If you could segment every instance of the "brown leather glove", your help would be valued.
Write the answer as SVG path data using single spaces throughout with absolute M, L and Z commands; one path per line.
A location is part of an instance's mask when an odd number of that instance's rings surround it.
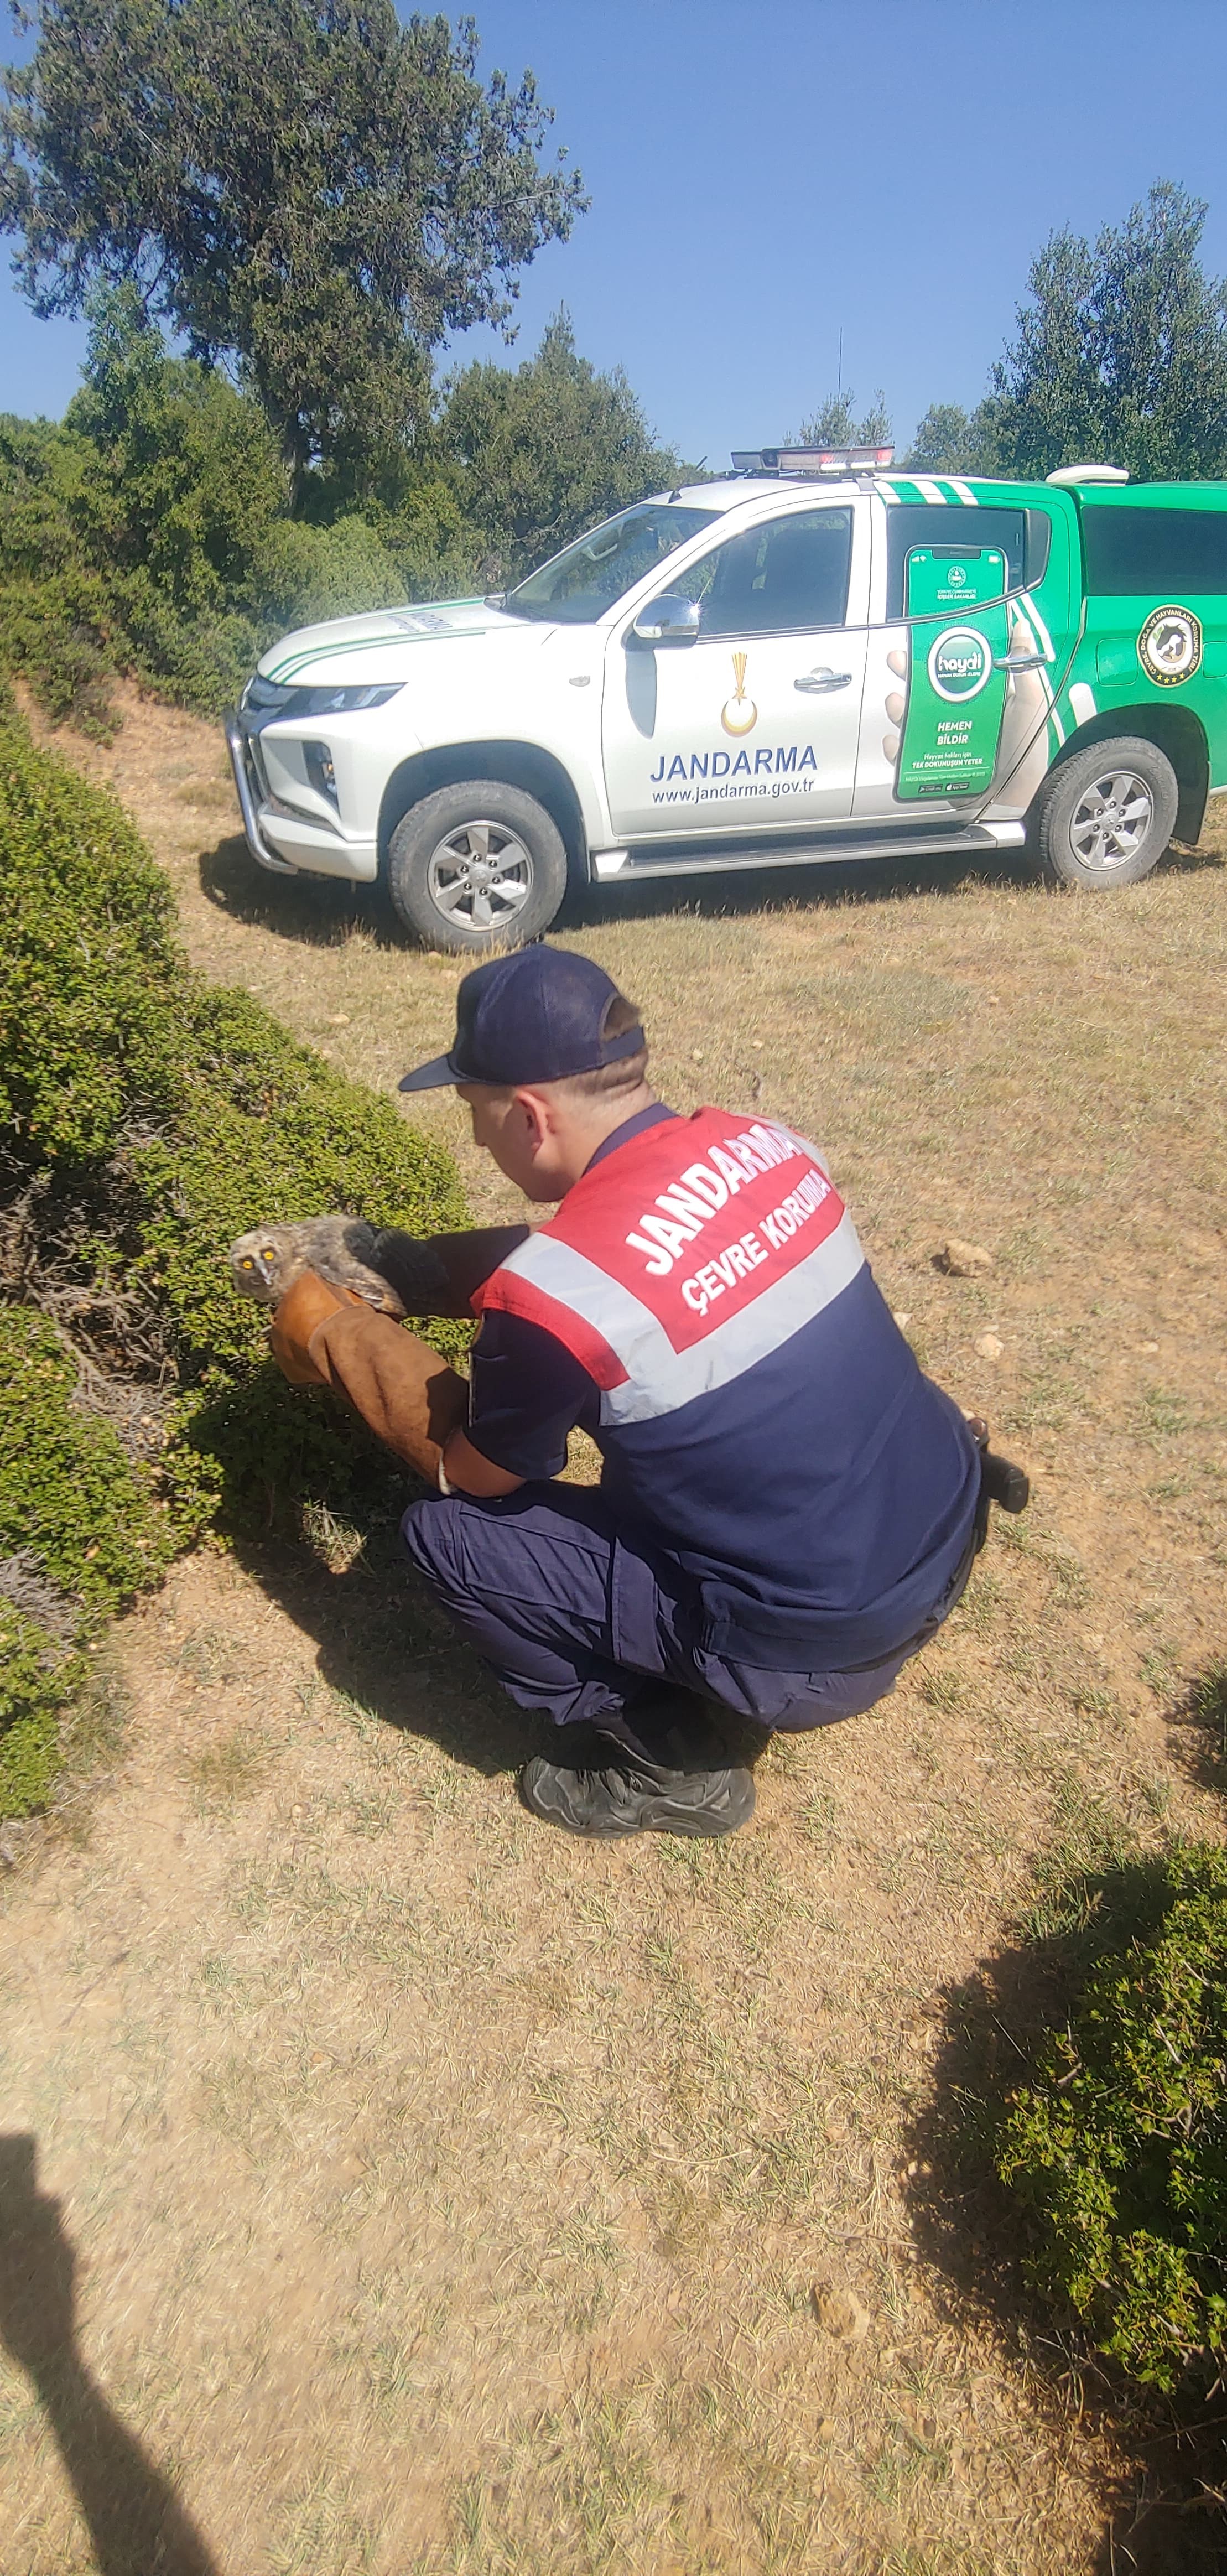
M 345 1397 L 380 1439 L 435 1484 L 442 1452 L 452 1433 L 467 1421 L 469 1386 L 441 1356 L 389 1315 L 378 1313 L 353 1292 L 333 1288 L 313 1273 L 303 1273 L 277 1307 L 270 1336 L 275 1358 L 292 1385 L 327 1385 Z
M 321 1323 L 350 1304 L 359 1305 L 363 1302 L 354 1292 L 330 1285 L 310 1269 L 298 1277 L 276 1307 L 269 1334 L 273 1356 L 290 1384 L 303 1387 L 328 1384 L 328 1378 L 313 1361 L 309 1347 L 312 1335 Z

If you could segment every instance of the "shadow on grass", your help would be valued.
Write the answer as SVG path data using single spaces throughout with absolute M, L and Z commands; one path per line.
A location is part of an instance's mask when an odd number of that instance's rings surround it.
M 688 877 L 682 860 L 675 877 L 638 884 L 613 882 L 570 892 L 558 917 L 558 929 L 580 932 L 586 927 L 656 918 L 681 911 L 700 919 L 739 918 L 796 906 L 820 909 L 889 901 L 925 893 L 955 894 L 963 888 L 1026 888 L 1038 884 L 1035 866 L 1023 855 L 1001 854 L 990 872 L 969 870 L 966 858 L 829 862 L 726 875 Z M 379 946 L 393 948 L 414 945 L 395 914 L 384 885 L 360 885 L 323 877 L 277 878 L 259 868 L 240 837 L 228 837 L 200 855 L 200 886 L 207 899 L 231 918 L 308 946 L 340 946 L 358 928 Z M 1164 874 L 1186 874 L 1224 863 L 1218 852 L 1172 849 L 1160 864 Z
M 481 1660 L 462 1643 L 409 1568 L 396 1529 L 380 1528 L 369 1536 L 360 1556 L 344 1571 L 330 1572 L 300 1546 L 274 1540 L 238 1543 L 235 1556 L 260 1587 L 316 1645 L 318 1674 L 330 1687 L 405 1734 L 428 1739 L 458 1763 L 488 1777 L 519 1769 L 538 1744 L 540 1724 L 505 1698 Z
M 883 904 L 924 894 L 941 894 L 952 898 L 962 891 L 1044 890 L 1036 865 L 1024 852 L 1002 852 L 987 869 L 981 862 L 972 868 L 965 856 L 818 863 L 735 875 L 687 878 L 682 861 L 674 878 L 635 885 L 614 880 L 571 897 L 562 924 L 569 927 L 652 918 L 682 910 L 697 918 L 741 917 L 790 908 L 834 909 L 852 905 Z M 1158 866 L 1163 875 L 1185 875 L 1225 864 L 1219 852 L 1180 850 L 1172 845 Z M 1063 898 L 1061 889 L 1047 888 L 1055 901 Z M 1081 900 L 1078 890 L 1068 889 L 1073 900 Z
M 88 2529 L 97 2576 L 204 2576 L 222 2574 L 171 2484 L 112 2410 L 81 2355 L 77 2339 L 74 2286 L 76 2260 L 55 2200 L 39 2192 L 36 2175 L 36 2141 L 29 2135 L 0 2136 L 0 2342 L 33 2384 Z
M 1180 1702 L 1166 1713 L 1171 1748 L 1178 1763 L 1197 1784 L 1227 1798 L 1227 1656 L 1214 1659 L 1194 1681 Z
M 1162 1863 L 1104 1856 L 1104 1865 L 1054 1872 L 1042 1887 L 1031 1926 L 942 1996 L 942 2030 L 928 2096 L 910 2123 L 905 2154 L 913 2170 L 906 2187 L 917 2246 L 945 2285 L 944 2307 L 954 2326 L 983 2328 L 1028 2373 L 1030 2403 L 1046 2382 L 1054 2431 L 1075 2417 L 1133 2463 L 1104 2500 L 1108 2515 L 1095 2576 L 1223 2576 L 1227 2568 L 1227 2515 L 1223 2493 L 1224 2394 L 1184 2405 L 1130 2380 L 1093 2347 L 1075 2315 L 1056 2315 L 1027 2282 L 1028 2220 L 993 2170 L 996 2123 L 1012 2086 L 1025 2076 L 1040 2032 L 1062 2026 L 1094 1961 L 1137 1930 L 1144 1936 L 1161 1901 Z
M 309 947 L 340 947 L 359 929 L 379 947 L 396 948 L 411 944 L 382 885 L 363 885 L 341 879 L 305 874 L 281 878 L 259 868 L 241 835 L 226 838 L 201 853 L 198 864 L 201 891 L 214 908 L 246 926 L 265 928 L 281 938 Z

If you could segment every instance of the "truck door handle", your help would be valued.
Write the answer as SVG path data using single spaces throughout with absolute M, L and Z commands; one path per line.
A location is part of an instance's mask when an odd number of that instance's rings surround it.
M 994 660 L 994 668 L 1008 672 L 1023 672 L 1045 667 L 1049 658 L 1043 651 L 1042 652 L 1010 654 Z
M 825 693 L 841 689 L 851 684 L 852 672 L 836 672 L 828 666 L 819 666 L 809 673 L 794 680 L 794 688 L 798 691 L 808 693 Z

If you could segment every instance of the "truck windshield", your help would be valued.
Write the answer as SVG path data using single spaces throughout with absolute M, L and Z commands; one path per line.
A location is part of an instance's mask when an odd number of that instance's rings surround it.
M 689 538 L 706 528 L 721 513 L 666 503 L 646 503 L 624 511 L 581 538 L 507 594 L 504 605 L 511 613 L 548 622 L 591 623 Z

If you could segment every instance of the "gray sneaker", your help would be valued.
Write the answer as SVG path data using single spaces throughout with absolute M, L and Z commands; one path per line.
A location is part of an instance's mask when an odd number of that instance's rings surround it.
M 663 1768 L 611 1745 L 606 1767 L 577 1769 L 537 1755 L 526 1764 L 519 1781 L 522 1802 L 537 1816 L 571 1833 L 590 1838 L 607 1838 L 653 1831 L 683 1836 L 724 1836 L 747 1822 L 755 1809 L 755 1784 L 750 1769 L 735 1765 L 690 1772 Z

